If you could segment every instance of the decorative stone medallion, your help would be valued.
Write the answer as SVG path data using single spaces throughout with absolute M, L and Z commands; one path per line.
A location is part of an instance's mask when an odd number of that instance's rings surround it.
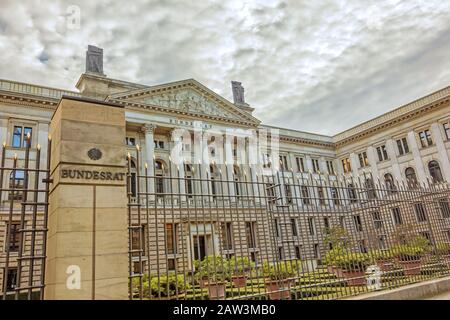
M 95 161 L 101 159 L 102 155 L 102 151 L 96 148 L 92 148 L 87 152 L 88 156 L 90 159 Z

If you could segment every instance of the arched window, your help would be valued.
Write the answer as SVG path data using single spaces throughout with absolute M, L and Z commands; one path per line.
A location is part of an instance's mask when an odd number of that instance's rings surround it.
M 368 199 L 373 199 L 377 198 L 377 196 L 375 186 L 372 178 L 367 178 L 365 182 L 365 186 L 367 194 Z
M 386 173 L 384 176 L 385 183 L 387 191 L 390 195 L 390 193 L 394 193 L 396 189 L 395 182 L 393 177 L 390 173 Z
M 189 164 L 185 164 L 185 187 L 188 198 L 192 198 L 193 192 L 193 186 L 192 182 L 193 174 L 192 166 Z
M 165 194 L 164 187 L 164 179 L 166 167 L 163 161 L 161 160 L 156 160 L 155 163 L 155 192 L 158 198 L 159 197 L 164 197 L 164 192 Z
M 411 167 L 409 167 L 405 169 L 405 175 L 407 183 L 409 187 L 413 187 L 417 186 L 417 178 L 415 172 L 415 170 Z
M 444 179 L 443 178 L 441 170 L 439 165 L 437 161 L 433 160 L 429 162 L 428 166 L 429 172 L 433 180 L 433 182 L 443 182 Z
M 210 166 L 210 171 L 211 189 L 211 194 L 213 195 L 214 199 L 215 197 L 218 193 L 219 184 L 214 180 L 219 180 L 219 172 L 216 165 L 212 164 Z
M 15 170 L 11 172 L 10 176 L 9 185 L 9 189 L 15 189 L 11 191 L 9 193 L 9 199 L 12 200 L 22 200 L 22 196 L 24 185 L 25 172 L 22 170 Z

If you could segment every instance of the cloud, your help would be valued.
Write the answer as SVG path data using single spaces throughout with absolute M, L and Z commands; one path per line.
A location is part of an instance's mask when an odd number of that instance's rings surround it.
M 110 77 L 147 84 L 155 84 L 190 78 L 195 78 L 218 93 L 232 100 L 230 80 L 241 81 L 246 89 L 246 101 L 256 108 L 255 115 L 267 124 L 326 134 L 333 134 L 450 84 L 450 3 L 446 1 L 325 1 L 269 0 L 263 1 L 221 0 L 188 2 L 168 0 L 150 1 L 137 0 L 129 3 L 109 0 L 97 1 L 3 0 L 0 15 L 0 77 L 15 80 L 71 89 L 84 69 L 84 56 L 88 43 L 104 48 L 104 71 Z M 76 19 L 72 5 L 79 9 L 80 19 Z

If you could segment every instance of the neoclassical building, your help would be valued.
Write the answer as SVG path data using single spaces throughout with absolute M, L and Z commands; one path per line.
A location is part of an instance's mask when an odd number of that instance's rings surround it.
M 254 108 L 245 101 L 243 88 L 240 82 L 232 82 L 234 101 L 229 101 L 193 79 L 149 86 L 110 78 L 103 73 L 102 51 L 90 46 L 87 55 L 86 72 L 81 75 L 76 84 L 76 90 L 69 91 L 32 84 L 0 79 L 0 142 L 5 143 L 5 166 L 23 165 L 27 143 L 30 143 L 30 162 L 36 161 L 36 152 L 40 150 L 42 164 L 46 161 L 49 127 L 56 109 L 62 97 L 115 104 L 125 108 L 126 132 L 123 142 L 129 155 L 123 154 L 123 163 L 130 166 L 130 203 L 140 203 L 139 193 L 147 188 L 145 205 L 167 215 L 170 208 L 178 207 L 178 213 L 161 218 L 162 238 L 162 249 L 153 249 L 148 243 L 144 252 L 150 251 L 162 259 L 154 259 L 154 268 L 163 265 L 169 269 L 182 265 L 192 269 L 192 261 L 214 253 L 214 248 L 221 248 L 224 254 L 232 255 L 242 249 L 255 261 L 261 253 L 262 235 L 272 223 L 271 218 L 256 226 L 255 219 L 242 219 L 242 224 L 233 227 L 237 220 L 223 211 L 241 199 L 234 212 L 246 212 L 246 202 L 251 195 L 253 203 L 276 201 L 280 196 L 289 205 L 303 198 L 302 207 L 308 205 L 304 199 L 310 197 L 314 201 L 335 199 L 331 206 L 338 206 L 336 198 L 340 197 L 344 203 L 348 194 L 339 188 L 302 189 L 299 180 L 318 181 L 323 178 L 330 182 L 357 181 L 368 174 L 378 184 L 385 186 L 450 182 L 450 87 L 446 87 L 333 136 L 329 136 L 275 127 L 261 123 L 253 114 Z M 288 240 L 266 239 L 277 248 L 273 253 L 282 259 L 309 255 L 320 257 L 321 243 L 314 229 L 330 223 L 341 223 L 339 214 L 330 215 L 330 219 L 321 211 L 314 226 L 314 210 L 309 209 L 305 225 L 296 226 L 295 215 L 288 219 L 279 207 L 274 217 L 277 238 L 288 237 L 283 229 L 288 228 L 294 235 L 303 232 L 315 237 L 292 246 Z M 223 213 L 222 225 L 218 225 L 204 213 L 201 224 L 183 226 L 183 207 L 205 209 L 203 196 L 214 202 L 216 216 Z M 11 197 L 17 198 L 13 206 L 19 210 L 21 195 L 1 192 L 0 250 L 4 249 Z M 270 151 L 250 151 L 251 137 L 254 132 L 277 138 L 276 158 Z M 172 139 L 177 128 L 194 137 L 198 133 L 205 149 L 200 159 L 191 157 L 196 147 L 186 139 Z M 12 183 L 18 186 L 24 181 L 24 173 L 17 169 L 14 176 L 1 180 L 6 191 Z M 275 170 L 281 177 L 280 181 L 267 180 L 263 190 L 258 181 L 263 174 Z M 182 163 L 174 163 L 172 151 L 177 144 L 184 159 Z M 268 206 L 254 209 L 252 215 L 264 215 Z M 230 143 L 225 143 L 227 130 L 237 134 Z M 366 223 L 357 219 L 350 222 L 354 228 Z M 177 249 L 187 256 L 187 261 L 177 255 Z M 149 175 L 154 181 L 150 183 L 140 176 Z M 18 226 L 13 225 L 10 236 L 17 231 Z M 164 179 L 165 175 L 175 177 L 181 180 Z M 242 240 L 234 240 L 237 234 L 242 234 Z M 342 209 L 343 214 L 351 213 L 351 209 Z M 45 194 L 39 194 L 39 200 L 44 201 Z M 36 181 L 37 185 L 43 187 L 44 181 Z M 212 180 L 207 185 L 201 178 Z M 439 232 L 448 230 L 446 224 Z M 134 266 L 135 271 L 140 269 L 139 264 Z M 298 211 L 291 209 L 289 216 Z M 134 241 L 139 241 L 139 232 Z M 360 241 L 368 239 L 362 235 Z

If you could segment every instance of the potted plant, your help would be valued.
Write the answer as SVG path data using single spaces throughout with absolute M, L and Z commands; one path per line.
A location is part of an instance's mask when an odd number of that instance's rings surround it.
M 394 268 L 394 254 L 391 250 L 387 249 L 385 250 L 377 250 L 371 251 L 369 255 L 372 256 L 376 264 L 380 269 L 381 271 L 386 272 L 392 271 Z
M 253 268 L 254 268 L 254 263 L 251 261 L 246 257 L 233 257 L 229 260 L 230 264 L 230 269 L 231 275 L 232 273 L 231 279 L 233 283 L 236 288 L 241 288 L 246 286 L 247 280 L 247 272 Z
M 207 287 L 210 299 L 224 299 L 226 295 L 225 289 L 226 287 L 226 279 L 229 278 L 229 263 L 226 259 L 221 256 L 207 256 L 201 261 L 197 264 L 196 278 L 203 282 L 203 287 Z
M 291 297 L 290 290 L 293 282 L 292 278 L 295 274 L 297 270 L 297 266 L 302 264 L 300 262 L 290 261 L 282 261 L 274 264 L 270 264 L 266 262 L 263 266 L 263 271 L 266 278 L 265 285 L 266 290 L 270 300 L 290 299 Z
M 340 277 L 345 278 L 348 285 L 353 286 L 357 286 L 366 285 L 365 272 L 366 267 L 370 264 L 370 259 L 369 255 L 365 253 L 361 253 L 353 252 L 341 246 L 339 246 L 327 252 L 324 261 L 328 266 L 332 266 L 334 272 L 336 276 Z
M 447 267 L 450 268 L 450 243 L 441 243 L 436 245 L 436 254 L 442 258 L 442 260 Z
M 393 250 L 396 255 L 398 263 L 402 266 L 404 275 L 408 276 L 413 275 L 421 275 L 422 258 L 425 253 L 429 250 L 429 244 L 428 240 L 419 236 L 415 240 L 410 242 L 406 244 L 396 246 Z

